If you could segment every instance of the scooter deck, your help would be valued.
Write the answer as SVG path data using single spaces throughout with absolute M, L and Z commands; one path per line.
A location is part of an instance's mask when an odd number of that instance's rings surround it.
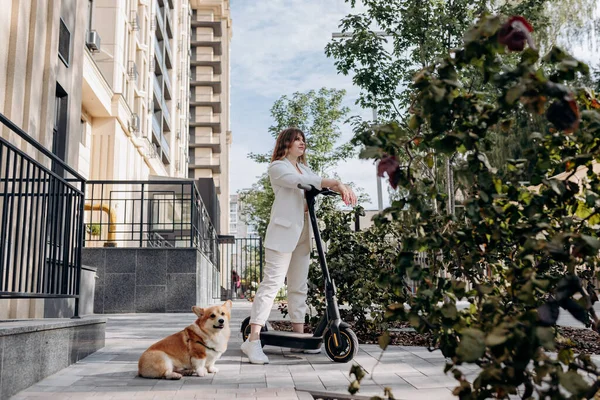
M 318 349 L 321 347 L 323 338 L 314 336 L 309 334 L 281 331 L 264 331 L 260 333 L 260 339 L 263 344 L 281 347 L 286 347 L 309 350 Z

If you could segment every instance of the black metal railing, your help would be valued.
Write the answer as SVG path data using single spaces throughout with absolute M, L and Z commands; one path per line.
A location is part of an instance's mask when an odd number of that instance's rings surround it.
M 236 238 L 232 236 L 221 236 L 219 240 L 221 257 L 221 264 L 220 268 L 223 279 L 226 283 L 222 289 L 221 298 L 226 299 L 244 298 L 252 300 L 262 279 L 263 269 L 263 245 L 262 240 L 259 236 L 253 237 Z M 216 298 L 219 293 L 215 293 Z
M 79 290 L 81 275 L 81 250 L 83 239 L 83 215 L 85 179 L 54 154 L 45 148 L 1 113 L 0 122 L 5 127 L 0 138 L 0 298 L 75 298 L 74 318 L 79 316 Z
M 157 180 L 155 181 L 88 181 L 85 202 L 85 246 L 124 247 L 193 247 L 199 249 L 217 266 L 218 248 L 217 235 L 194 181 L 190 180 Z

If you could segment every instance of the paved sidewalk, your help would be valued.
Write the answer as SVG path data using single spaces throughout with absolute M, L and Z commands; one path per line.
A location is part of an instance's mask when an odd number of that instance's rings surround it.
M 137 361 L 142 352 L 154 342 L 185 327 L 194 321 L 193 314 L 133 314 L 107 315 L 106 347 L 75 364 L 45 379 L 14 396 L 13 400 L 34 399 L 207 399 L 250 399 L 307 400 L 313 398 L 302 390 L 333 392 L 346 395 L 350 380 L 349 373 L 352 363 L 342 364 L 331 362 L 325 354 L 309 355 L 290 353 L 288 349 L 266 346 L 265 350 L 272 363 L 263 366 L 250 364 L 240 350 L 241 338 L 240 327 L 242 320 L 249 315 L 250 303 L 238 300 L 234 305 L 231 325 L 232 335 L 227 351 L 217 363 L 221 372 L 203 377 L 191 376 L 175 381 L 144 379 L 137 377 Z M 456 382 L 452 377 L 443 374 L 444 359 L 440 352 L 429 353 L 426 348 L 391 346 L 384 354 L 373 375 L 369 375 L 364 379 L 359 395 L 383 395 L 383 387 L 390 386 L 396 399 L 456 399 L 450 393 Z M 377 345 L 362 345 L 354 361 L 371 373 L 382 353 Z M 278 318 L 278 310 L 273 310 L 273 316 Z

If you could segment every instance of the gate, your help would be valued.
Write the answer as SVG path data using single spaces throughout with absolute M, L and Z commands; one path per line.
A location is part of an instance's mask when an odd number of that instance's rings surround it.
M 234 299 L 247 299 L 251 300 L 254 296 L 262 277 L 263 269 L 263 245 L 261 237 L 254 237 L 236 238 L 232 236 L 219 236 L 219 240 L 221 281 L 221 300 Z

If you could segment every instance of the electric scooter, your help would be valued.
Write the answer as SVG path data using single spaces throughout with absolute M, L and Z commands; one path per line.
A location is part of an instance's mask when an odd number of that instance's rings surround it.
M 336 287 L 330 276 L 323 249 L 314 208 L 315 204 L 315 198 L 319 195 L 331 196 L 339 194 L 327 188 L 319 190 L 312 186 L 306 186 L 299 184 L 299 188 L 304 190 L 311 224 L 313 230 L 320 263 L 325 283 L 326 305 L 326 310 L 313 334 L 308 334 L 273 330 L 268 322 L 262 327 L 260 338 L 262 346 L 269 345 L 273 346 L 309 350 L 319 349 L 324 342 L 325 352 L 330 359 L 335 362 L 345 363 L 353 359 L 358 350 L 358 339 L 347 323 L 341 320 L 336 295 Z M 242 322 L 241 330 L 244 342 L 251 333 L 250 316 Z

